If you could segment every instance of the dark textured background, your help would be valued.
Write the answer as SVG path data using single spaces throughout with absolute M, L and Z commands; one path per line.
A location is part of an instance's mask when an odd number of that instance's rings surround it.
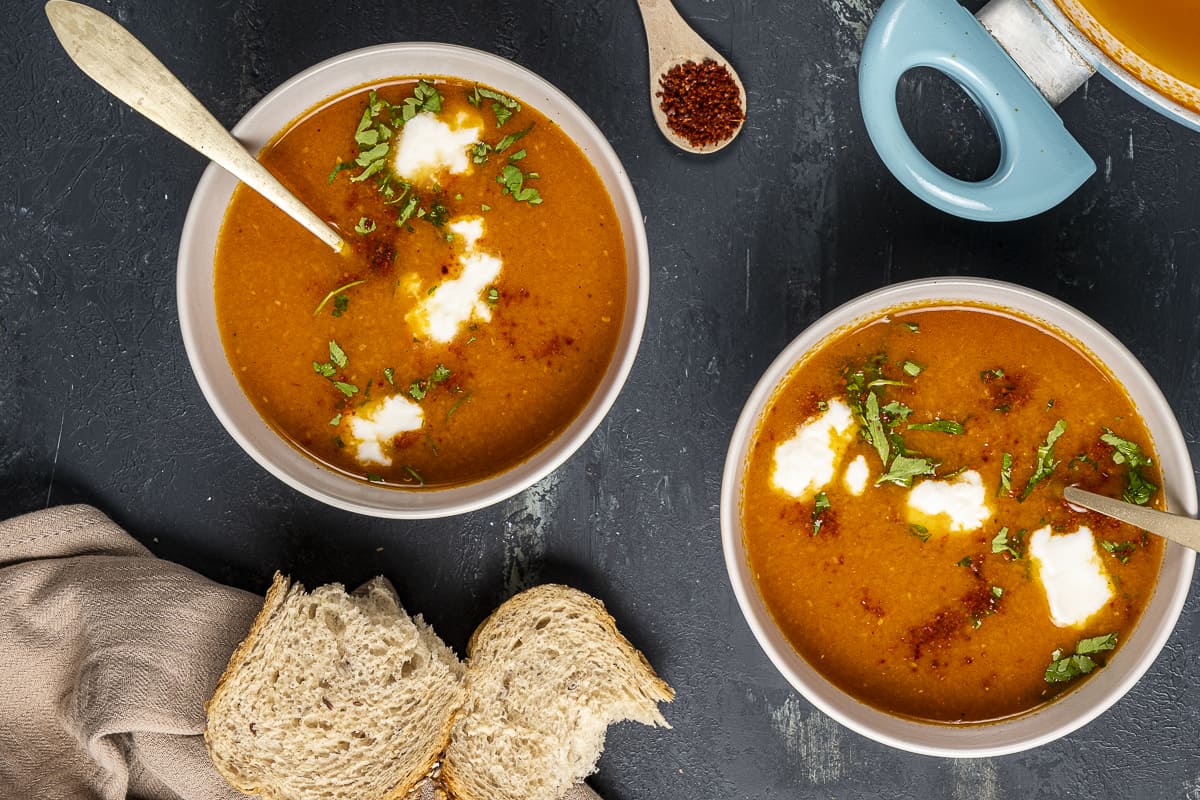
M 538 72 L 572 96 L 605 132 L 627 167 L 647 217 L 652 287 L 648 327 L 631 379 L 606 421 L 577 454 L 546 481 L 512 500 L 469 516 L 430 522 L 385 522 L 328 509 L 275 481 L 241 452 L 209 411 L 188 368 L 176 320 L 174 265 L 183 214 L 205 162 L 82 77 L 54 41 L 39 4 L 13 0 L 0 33 L 0 166 L 0 517 L 64 502 L 94 502 L 155 551 L 219 580 L 262 592 L 277 567 L 311 584 L 391 576 L 410 610 L 423 612 L 460 653 L 472 628 L 505 596 L 536 581 L 564 580 L 602 597 L 627 633 L 678 691 L 667 732 L 627 725 L 613 728 L 594 786 L 609 800 L 719 798 L 986 798 L 1062 797 L 1199 798 L 1200 616 L 1194 596 L 1166 650 L 1144 680 L 1113 709 L 1078 733 L 1028 754 L 974 761 L 937 760 L 894 751 L 848 732 L 805 703 L 770 666 L 741 618 L 724 573 L 717 520 L 719 473 L 738 409 L 772 356 L 820 314 L 866 290 L 913 277 L 958 274 L 1005 278 L 1057 296 L 1102 322 L 1143 361 L 1177 411 L 1194 460 L 1200 458 L 1200 136 L 1150 113 L 1098 78 L 1061 107 L 1068 127 L 1098 163 L 1098 174 L 1058 209 L 1029 221 L 993 226 L 960 221 L 919 204 L 887 174 L 866 140 L 856 101 L 857 54 L 875 3 L 868 0 L 679 0 L 680 10 L 736 65 L 748 88 L 749 121 L 739 140 L 715 157 L 686 157 L 661 139 L 648 113 L 644 39 L 634 1 L 544 2 L 513 0 L 252 0 L 92 1 L 132 30 L 228 125 L 288 76 L 338 52 L 387 41 L 444 40 L 498 53 Z M 999 157 L 994 138 L 967 100 L 938 77 L 919 72 L 901 87 L 906 120 L 935 160 L 963 176 L 983 177 Z

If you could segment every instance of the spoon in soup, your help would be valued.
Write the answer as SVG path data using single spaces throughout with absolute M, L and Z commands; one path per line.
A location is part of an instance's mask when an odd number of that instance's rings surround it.
M 1121 501 L 1067 485 L 1063 491 L 1064 499 L 1068 502 L 1129 524 L 1185 546 L 1193 550 L 1200 551 L 1200 521 L 1185 517 Z
M 675 9 L 670 0 L 638 0 L 648 44 L 650 83 L 650 100 L 653 117 L 664 136 L 679 148 L 692 153 L 710 153 L 721 149 L 733 141 L 745 123 L 746 92 L 739 76 L 725 58 L 694 31 Z
M 123 102 L 225 169 L 296 221 L 338 253 L 346 250 L 345 242 L 339 234 L 305 205 L 259 163 L 146 47 L 124 28 L 102 12 L 68 0 L 50 0 L 44 7 L 52 28 L 71 59 L 91 78 Z

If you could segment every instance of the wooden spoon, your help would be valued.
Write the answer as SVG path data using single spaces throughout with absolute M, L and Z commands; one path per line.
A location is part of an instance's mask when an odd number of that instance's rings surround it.
M 1169 513 L 1128 503 L 1069 486 L 1064 488 L 1063 495 L 1068 502 L 1116 519 L 1183 545 L 1193 550 L 1200 551 L 1200 521 Z
M 225 169 L 295 220 L 337 252 L 345 250 L 345 243 L 339 234 L 308 208 L 263 167 L 138 40 L 111 18 L 92 8 L 67 0 L 50 0 L 45 7 L 51 26 L 70 57 L 86 74 L 123 102 Z
M 741 80 L 734 69 L 723 56 L 700 37 L 677 12 L 670 0 L 638 0 L 648 43 L 650 84 L 650 102 L 654 118 L 660 130 L 668 140 L 683 150 L 694 153 L 711 153 L 723 148 L 733 141 L 743 126 L 746 107 L 746 92 Z M 711 144 L 696 146 L 671 129 L 656 93 L 660 90 L 660 79 L 673 67 L 690 61 L 700 64 L 709 59 L 726 68 L 737 88 L 743 116 L 737 127 L 727 138 Z

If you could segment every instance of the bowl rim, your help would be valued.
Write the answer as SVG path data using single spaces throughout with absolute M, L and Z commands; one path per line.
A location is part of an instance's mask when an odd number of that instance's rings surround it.
M 915 303 L 973 303 L 1015 311 L 1076 339 L 1119 380 L 1135 403 L 1153 438 L 1160 461 L 1169 510 L 1194 517 L 1198 513 L 1196 484 L 1186 443 L 1176 419 L 1156 383 L 1124 345 L 1100 325 L 1072 307 L 1048 295 L 1013 283 L 984 278 L 938 277 L 893 284 L 859 296 L 825 314 L 796 337 L 768 367 L 747 399 L 731 436 L 722 477 L 720 497 L 720 527 L 726 571 L 746 623 L 775 667 L 808 701 L 846 727 L 870 739 L 909 752 L 940 757 L 990 757 L 1023 751 L 1051 742 L 1087 724 L 1124 696 L 1149 668 L 1175 628 L 1190 586 L 1196 553 L 1168 541 L 1155 590 L 1131 636 L 1105 668 L 1082 685 L 1037 709 L 999 721 L 958 725 L 918 721 L 885 713 L 855 699 L 818 674 L 784 639 L 762 601 L 745 558 L 740 521 L 742 480 L 749 444 L 770 399 L 792 369 L 811 349 L 848 326 L 891 309 Z M 1153 605 L 1159 617 L 1155 625 L 1147 618 Z
M 568 95 L 538 74 L 501 56 L 460 45 L 431 42 L 394 42 L 352 50 L 324 60 L 291 77 L 258 101 L 231 130 L 254 153 L 312 107 L 352 88 L 394 77 L 457 77 L 448 69 L 398 69 L 386 65 L 398 62 L 420 64 L 461 63 L 489 76 L 464 78 L 488 83 L 529 103 L 562 128 L 570 125 L 587 139 L 569 134 L 595 168 L 612 201 L 625 241 L 627 288 L 621 333 L 605 373 L 585 406 L 553 439 L 520 462 L 495 475 L 471 483 L 439 489 L 407 489 L 369 485 L 322 466 L 300 452 L 264 421 L 242 393 L 240 400 L 250 406 L 255 421 L 238 420 L 218 389 L 218 382 L 236 378 L 224 358 L 225 376 L 217 366 L 206 366 L 203 350 L 204 303 L 188 302 L 198 270 L 211 276 L 213 248 L 206 248 L 201 231 L 211 203 L 218 201 L 223 213 L 236 180 L 215 164 L 208 164 L 192 196 L 182 230 L 177 263 L 176 293 L 181 333 L 192 371 L 208 404 L 224 428 L 254 461 L 295 490 L 338 509 L 392 519 L 428 519 L 466 513 L 495 504 L 537 484 L 577 452 L 607 415 L 630 374 L 640 346 L 647 315 L 649 288 L 649 252 L 642 213 L 629 177 L 604 133 Z M 281 466 L 274 460 L 282 453 L 272 445 L 262 446 L 262 427 L 304 461 Z M 282 101 L 293 109 L 279 125 L 264 124 Z M 330 80 L 341 86 L 330 92 L 315 92 L 310 87 Z M 190 256 L 198 248 L 209 253 L 207 263 Z M 507 88 L 514 82 L 530 88 L 518 92 Z M 335 491 L 342 484 L 355 490 Z

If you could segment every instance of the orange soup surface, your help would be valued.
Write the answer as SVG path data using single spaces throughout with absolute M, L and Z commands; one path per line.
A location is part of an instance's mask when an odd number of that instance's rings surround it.
M 770 401 L 752 441 L 744 478 L 741 510 L 748 561 L 763 599 L 791 645 L 821 674 L 854 697 L 889 713 L 933 722 L 977 722 L 1008 717 L 1039 706 L 1098 670 L 1124 641 L 1152 594 L 1162 555 L 1162 541 L 1121 523 L 1066 505 L 1060 491 L 1068 484 L 1141 503 L 1159 504 L 1161 482 L 1149 436 L 1125 390 L 1079 346 L 1045 328 L 996 308 L 908 306 L 834 335 L 794 368 Z
M 524 461 L 562 431 L 585 408 L 612 358 L 623 321 L 627 270 L 621 227 L 602 181 L 577 145 L 535 108 L 486 87 L 449 78 L 397 79 L 330 100 L 289 125 L 259 156 L 263 163 L 349 242 L 351 253 L 336 254 L 244 185 L 236 189 L 220 233 L 215 264 L 216 307 L 225 350 L 243 389 L 263 417 L 294 446 L 329 467 L 371 482 L 407 487 L 456 485 L 483 479 Z
M 1185 96 L 1176 96 L 1170 85 L 1140 65 L 1138 58 L 1190 86 L 1200 89 L 1200 52 L 1195 45 L 1200 37 L 1200 4 L 1193 0 L 1147 0 L 1133 4 L 1127 0 L 1054 0 L 1094 43 L 1116 61 L 1142 79 L 1181 102 L 1196 106 L 1196 97 L 1190 92 Z M 1098 31 L 1088 18 L 1090 16 L 1104 31 Z

